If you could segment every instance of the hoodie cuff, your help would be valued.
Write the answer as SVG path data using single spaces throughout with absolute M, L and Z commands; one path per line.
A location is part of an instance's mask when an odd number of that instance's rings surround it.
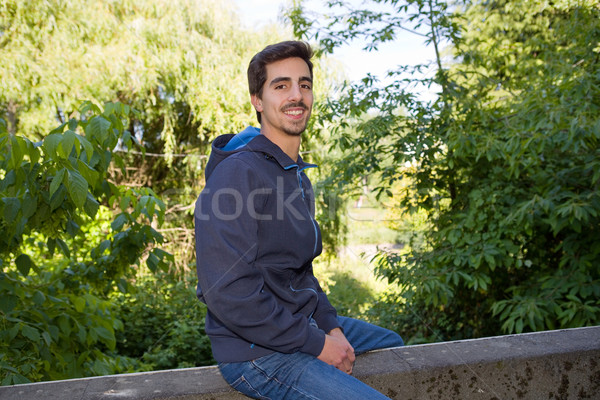
M 315 319 L 320 329 L 327 333 L 336 328 L 342 328 L 337 318 L 335 313 L 328 313 L 321 315 Z
M 316 357 L 320 355 L 324 347 L 325 341 L 325 333 L 321 330 L 317 328 L 311 326 L 309 330 L 309 334 L 307 340 L 300 350 L 302 352 L 310 354 Z

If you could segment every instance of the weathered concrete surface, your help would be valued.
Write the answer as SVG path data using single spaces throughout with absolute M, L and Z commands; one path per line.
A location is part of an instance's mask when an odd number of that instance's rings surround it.
M 188 400 L 197 400 L 246 399 L 248 398 L 233 391 L 223 379 L 216 367 L 201 367 L 195 368 L 118 375 L 27 384 L 5 387 L 0 387 L 0 400 L 116 400 L 120 399 L 133 400 L 167 399 Z
M 600 327 L 582 328 L 486 338 L 406 347 L 373 352 L 362 356 L 355 373 L 357 377 L 393 399 L 498 399 L 600 399 Z
M 394 399 L 499 399 L 600 399 L 600 327 L 572 329 L 412 346 L 376 351 L 360 356 L 357 361 L 354 375 Z M 170 399 L 184 400 L 241 399 L 246 398 L 233 392 L 224 381 L 215 367 L 185 369 L 110 376 L 0 387 L 0 399 L 4 400 L 123 399 L 131 400 Z

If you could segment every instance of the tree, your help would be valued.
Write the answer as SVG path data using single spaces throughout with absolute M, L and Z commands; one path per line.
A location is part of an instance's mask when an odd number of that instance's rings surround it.
M 147 315 L 126 312 L 145 299 L 138 292 L 158 283 L 183 290 L 164 315 L 163 326 L 175 326 L 161 337 L 175 335 L 198 340 L 189 347 L 208 352 L 200 327 L 203 309 L 194 297 L 188 277 L 194 256 L 191 205 L 202 185 L 202 172 L 210 141 L 218 134 L 236 132 L 255 119 L 247 98 L 247 86 L 243 78 L 250 55 L 280 36 L 269 28 L 257 33 L 244 31 L 228 3 L 150 0 L 117 2 L 38 0 L 24 2 L 7 0 L 0 3 L 0 47 L 4 56 L 0 71 L 0 151 L 0 257 L 0 378 L 4 384 L 115 373 L 168 365 L 155 348 L 147 349 L 148 357 L 132 353 L 119 341 L 135 340 L 123 326 L 140 322 L 122 317 Z M 185 354 L 185 360 L 169 359 L 170 366 L 207 362 Z M 190 305 L 192 299 L 199 309 L 184 313 L 176 308 Z M 179 354 L 181 341 L 161 345 Z M 182 320 L 164 321 L 176 314 Z
M 180 270 L 186 269 L 192 258 L 191 206 L 202 185 L 202 176 L 211 140 L 219 134 L 237 132 L 256 119 L 247 100 L 247 85 L 244 78 L 248 61 L 254 53 L 280 36 L 274 31 L 250 32 L 243 29 L 228 2 L 143 0 L 114 2 L 35 0 L 26 2 L 8 0 L 0 4 L 0 46 L 4 56 L 0 71 L 0 117 L 4 116 L 9 133 L 19 134 L 38 142 L 56 125 L 67 121 L 84 98 L 100 103 L 118 101 L 140 111 L 127 128 L 145 146 L 146 158 L 138 149 L 121 156 L 129 168 L 113 173 L 113 181 L 133 187 L 150 187 L 163 198 L 167 206 L 167 225 L 163 229 Z
M 357 36 L 366 38 L 367 50 L 376 50 L 379 44 L 393 39 L 400 29 L 420 33 L 434 47 L 436 75 L 430 79 L 405 78 L 402 72 L 420 70 L 427 66 L 403 67 L 390 71 L 391 85 L 380 85 L 371 77 L 346 87 L 342 95 L 327 105 L 321 126 L 330 128 L 334 146 L 345 152 L 332 178 L 340 185 L 349 185 L 367 172 L 380 175 L 379 193 L 391 192 L 395 181 L 404 180 L 407 189 L 401 203 L 405 209 L 426 213 L 432 228 L 425 232 L 425 242 L 402 254 L 382 253 L 377 260 L 379 274 L 400 285 L 401 297 L 393 300 L 394 317 L 388 322 L 418 341 L 430 341 L 597 324 L 600 319 L 600 236 L 599 159 L 600 120 L 599 65 L 600 11 L 594 1 L 577 2 L 524 0 L 462 3 L 450 9 L 444 2 L 420 1 L 373 1 L 389 8 L 351 9 L 343 2 L 332 2 L 333 16 L 320 26 L 310 18 L 299 3 L 289 14 L 298 36 L 318 39 L 325 53 Z M 436 101 L 420 101 L 409 88 L 421 84 L 437 84 L 440 90 Z M 371 108 L 379 110 L 378 117 L 362 123 L 351 124 Z M 442 59 L 441 43 L 451 43 L 453 60 Z M 348 133 L 350 124 L 358 134 Z
M 5 124 L 0 124 L 0 157 L 1 185 L 0 222 L 3 234 L 0 240 L 0 281 L 2 325 L 0 329 L 0 367 L 2 371 L 2 384 L 22 383 L 30 380 L 53 379 L 120 372 L 134 363 L 110 353 L 115 347 L 114 331 L 122 326 L 107 296 L 116 289 L 127 290 L 127 279 L 136 273 L 131 266 L 138 264 L 143 254 L 150 269 L 165 268 L 171 256 L 153 245 L 162 243 L 163 237 L 150 224 L 155 220 L 162 221 L 166 207 L 150 189 L 131 189 L 111 183 L 108 174 L 111 162 L 122 163 L 120 156 L 111 152 L 121 141 L 123 148 L 131 148 L 133 141 L 130 133 L 124 129 L 132 109 L 120 103 L 107 103 L 103 111 L 91 102 L 85 102 L 79 112 L 79 118 L 74 117 L 54 130 L 40 142 L 35 143 L 24 137 L 8 133 Z M 121 206 L 114 217 L 107 206 Z

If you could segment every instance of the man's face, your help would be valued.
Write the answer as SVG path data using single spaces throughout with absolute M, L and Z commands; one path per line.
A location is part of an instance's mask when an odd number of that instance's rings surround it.
M 309 68 L 305 61 L 300 58 L 288 58 L 266 65 L 267 78 L 263 88 L 262 99 L 253 94 L 250 99 L 257 111 L 261 112 L 261 130 L 275 133 L 282 133 L 293 136 L 299 136 L 306 128 L 311 112 L 313 101 L 312 82 Z

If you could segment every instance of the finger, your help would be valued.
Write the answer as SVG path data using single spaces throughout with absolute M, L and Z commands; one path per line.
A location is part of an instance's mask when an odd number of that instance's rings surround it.
M 344 367 L 343 371 L 349 374 L 352 372 L 353 364 L 350 360 L 346 359 L 344 362 Z
M 352 374 L 353 369 L 353 365 L 351 364 L 347 370 L 345 371 L 348 375 Z
M 353 364 L 356 358 L 355 354 L 353 350 L 354 349 L 351 349 L 347 351 L 347 356 L 350 362 Z

